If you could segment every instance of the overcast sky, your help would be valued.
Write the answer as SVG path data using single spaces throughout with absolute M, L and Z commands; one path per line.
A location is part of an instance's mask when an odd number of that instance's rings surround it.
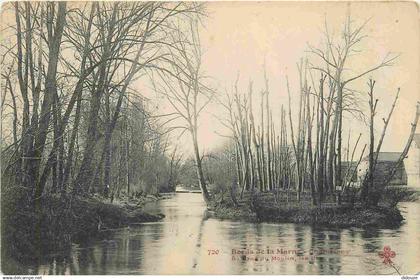
M 232 87 L 239 72 L 239 90 L 246 92 L 250 79 L 254 84 L 254 99 L 258 100 L 260 92 L 263 88 L 263 66 L 265 62 L 270 91 L 270 103 L 273 110 L 274 120 L 278 125 L 281 105 L 287 106 L 286 75 L 289 79 L 293 97 L 292 104 L 292 111 L 297 113 L 298 81 L 297 64 L 299 60 L 308 56 L 308 43 L 315 46 L 320 46 L 324 22 L 328 23 L 329 29 L 338 37 L 348 12 L 356 26 L 370 19 L 364 31 L 369 37 L 364 40 L 360 48 L 362 52 L 349 60 L 350 68 L 345 75 L 352 76 L 378 64 L 388 52 L 401 55 L 395 66 L 377 71 L 350 86 L 354 89 L 361 91 L 360 98 L 366 99 L 367 82 L 370 77 L 376 80 L 376 96 L 380 98 L 377 117 L 377 133 L 383 128 L 381 120 L 388 112 L 397 89 L 401 87 L 401 94 L 383 146 L 383 151 L 401 151 L 409 134 L 410 124 L 414 115 L 416 102 L 420 99 L 420 42 L 419 11 L 414 2 L 305 2 L 206 2 L 208 16 L 203 21 L 200 33 L 204 55 L 202 63 L 205 73 L 211 77 L 211 86 L 215 88 L 217 96 L 223 95 L 225 91 L 232 92 Z M 226 130 L 214 116 L 223 117 L 226 113 L 221 106 L 214 103 L 209 106 L 200 121 L 199 134 L 200 147 L 206 152 L 227 140 L 219 134 L 227 134 Z M 367 137 L 368 131 L 366 125 L 349 116 L 344 119 L 344 140 L 347 136 L 350 126 L 354 141 L 360 132 Z M 177 140 L 184 151 L 190 152 L 191 142 L 187 134 Z M 172 110 L 160 99 L 157 103 L 159 111 L 166 112 Z M 138 79 L 135 86 L 144 90 L 144 79 Z M 146 95 L 155 95 L 149 90 Z M 260 116 L 255 108 L 255 115 Z M 367 106 L 365 101 L 362 106 Z
M 371 18 L 365 29 L 367 37 L 361 46 L 362 51 L 359 56 L 352 57 L 350 62 L 351 70 L 346 74 L 351 76 L 378 64 L 388 52 L 401 54 L 395 66 L 380 70 L 352 84 L 352 88 L 362 91 L 361 98 L 366 98 L 367 82 L 370 77 L 376 80 L 376 94 L 380 99 L 378 107 L 378 133 L 382 127 L 382 118 L 387 114 L 397 89 L 401 87 L 401 94 L 382 151 L 398 151 L 402 150 L 410 129 L 410 123 L 414 115 L 416 101 L 420 100 L 419 83 L 420 58 L 419 53 L 419 11 L 414 3 L 406 2 L 387 3 L 383 2 L 361 2 L 357 3 L 333 2 L 213 2 L 206 4 L 209 15 L 204 21 L 204 25 L 200 32 L 204 51 L 203 64 L 206 74 L 213 78 L 212 82 L 218 94 L 224 94 L 225 90 L 230 91 L 239 71 L 240 79 L 239 87 L 245 91 L 251 78 L 254 83 L 254 92 L 257 96 L 263 88 L 263 66 L 265 60 L 269 81 L 271 106 L 274 110 L 274 117 L 278 120 L 281 104 L 287 104 L 287 96 L 285 76 L 289 77 L 292 93 L 297 94 L 298 73 L 296 63 L 307 56 L 307 43 L 319 47 L 325 20 L 337 36 L 349 12 L 356 26 Z M 219 134 L 226 134 L 225 130 L 212 115 L 223 116 L 223 108 L 213 103 L 201 119 L 199 135 L 201 144 L 205 152 L 225 141 Z M 344 124 L 344 140 L 351 126 L 354 140 L 360 132 L 368 134 L 367 126 L 348 116 Z M 187 151 L 190 146 L 188 139 L 182 138 L 180 143 Z

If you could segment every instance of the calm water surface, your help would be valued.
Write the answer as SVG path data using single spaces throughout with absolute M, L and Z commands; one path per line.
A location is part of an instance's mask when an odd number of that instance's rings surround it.
M 165 214 L 165 219 L 160 222 L 143 224 L 115 231 L 105 240 L 96 241 L 84 246 L 74 244 L 70 258 L 59 261 L 53 258 L 34 268 L 34 273 L 43 274 L 393 274 L 395 270 L 383 264 L 377 254 L 387 244 L 397 253 L 393 261 L 403 274 L 414 274 L 420 271 L 420 221 L 419 214 L 420 202 L 402 203 L 400 207 L 406 220 L 405 224 L 394 230 L 369 229 L 337 229 L 315 228 L 306 225 L 261 223 L 257 224 L 216 219 L 207 217 L 201 194 L 177 193 L 167 199 L 148 205 L 150 211 Z M 243 254 L 231 254 L 233 250 L 245 250 Z

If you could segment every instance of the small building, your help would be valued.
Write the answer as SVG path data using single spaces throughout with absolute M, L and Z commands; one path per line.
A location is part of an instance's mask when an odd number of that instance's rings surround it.
M 410 186 L 420 188 L 420 133 L 416 133 L 414 136 L 413 141 L 410 148 L 406 158 L 404 162 L 406 167 L 408 180 L 407 184 Z
M 389 175 L 391 171 L 397 163 L 401 155 L 401 152 L 380 152 L 378 156 L 376 165 L 374 173 L 374 182 L 380 184 Z M 407 185 L 407 173 L 405 167 L 405 160 L 399 167 L 396 172 L 389 184 L 392 185 Z M 365 156 L 360 163 L 358 169 L 358 180 L 360 184 L 365 177 L 367 173 L 369 166 L 369 156 Z

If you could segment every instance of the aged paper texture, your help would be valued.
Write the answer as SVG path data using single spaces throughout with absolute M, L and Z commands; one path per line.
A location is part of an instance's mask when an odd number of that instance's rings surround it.
M 165 275 L 169 274 L 240 275 L 413 275 L 420 272 L 420 203 L 417 198 L 420 188 L 420 131 L 417 126 L 420 113 L 420 51 L 419 7 L 415 2 L 383 1 L 355 2 L 306 1 L 244 2 L 65 2 L 3 2 L 1 13 L 1 270 L 5 275 Z

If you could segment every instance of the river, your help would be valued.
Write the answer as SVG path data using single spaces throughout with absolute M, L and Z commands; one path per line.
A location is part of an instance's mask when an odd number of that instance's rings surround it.
M 420 222 L 420 202 L 401 203 L 400 207 L 406 220 L 400 228 L 392 230 L 374 229 L 339 229 L 317 228 L 305 225 L 237 222 L 210 218 L 205 214 L 205 206 L 200 194 L 186 193 L 178 193 L 147 206 L 147 211 L 162 213 L 166 216 L 161 222 L 147 223 L 126 228 L 110 233 L 106 240 L 98 240 L 82 246 L 74 243 L 70 258 L 52 257 L 28 271 L 37 274 L 389 274 L 396 273 L 393 268 L 382 263 L 378 253 L 387 244 L 397 255 L 392 260 L 402 274 L 414 274 L 420 271 L 420 238 L 419 234 Z

